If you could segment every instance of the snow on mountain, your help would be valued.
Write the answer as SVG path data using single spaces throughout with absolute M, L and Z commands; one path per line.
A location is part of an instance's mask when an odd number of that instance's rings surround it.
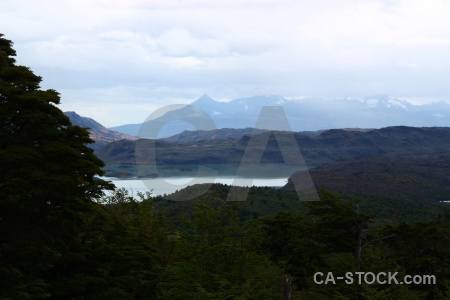
M 404 100 L 390 97 L 384 95 L 361 98 L 335 98 L 301 97 L 297 99 L 288 99 L 276 95 L 256 96 L 238 99 L 227 102 L 218 102 L 205 94 L 191 104 L 203 110 L 213 119 L 217 128 L 241 128 L 254 127 L 263 106 L 282 106 L 292 129 L 296 131 L 311 131 L 338 128 L 378 128 L 401 125 L 419 127 L 442 126 L 450 126 L 450 105 L 443 102 L 421 105 L 414 105 Z M 137 135 L 141 124 L 132 124 L 111 128 L 117 131 L 132 135 Z M 173 128 L 170 134 L 177 134 L 187 128 Z
M 409 110 L 407 108 L 406 101 L 397 99 L 389 99 L 388 102 L 388 107 L 395 107 L 400 108 L 405 110 Z

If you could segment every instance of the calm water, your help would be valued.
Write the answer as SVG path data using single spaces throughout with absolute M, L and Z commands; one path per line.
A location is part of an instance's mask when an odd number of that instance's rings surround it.
M 290 175 L 297 171 L 307 169 L 303 166 L 290 166 L 275 164 L 267 164 L 263 165 L 241 167 L 238 172 L 237 168 L 210 166 L 205 166 L 205 169 L 198 169 L 198 167 L 189 167 L 183 166 L 181 171 L 176 167 L 164 168 L 160 173 L 158 178 L 132 178 L 128 179 L 104 178 L 111 181 L 119 188 L 125 188 L 131 193 L 151 191 L 153 195 L 160 195 L 169 194 L 182 189 L 190 185 L 205 183 L 220 183 L 229 185 L 244 186 L 260 186 L 281 187 L 285 185 Z

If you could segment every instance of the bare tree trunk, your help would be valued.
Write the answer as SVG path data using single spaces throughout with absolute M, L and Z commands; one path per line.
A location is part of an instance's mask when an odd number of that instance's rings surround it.
M 285 300 L 290 300 L 291 296 L 291 280 L 289 276 L 287 275 L 286 274 L 285 289 L 284 287 Z

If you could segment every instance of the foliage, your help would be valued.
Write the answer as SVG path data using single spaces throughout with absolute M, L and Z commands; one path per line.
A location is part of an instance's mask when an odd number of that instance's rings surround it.
M 82 224 L 82 214 L 92 209 L 95 200 L 102 196 L 103 190 L 113 186 L 101 180 L 96 180 L 93 176 L 101 174 L 103 164 L 86 145 L 91 142 L 87 130 L 73 125 L 56 106 L 59 102 L 59 95 L 55 90 L 40 90 L 41 78 L 25 67 L 16 65 L 11 41 L 5 39 L 0 34 L 0 267 L 0 296 L 16 298 L 46 298 L 50 293 L 52 282 L 57 281 L 58 273 L 65 261 L 79 245 L 79 231 Z

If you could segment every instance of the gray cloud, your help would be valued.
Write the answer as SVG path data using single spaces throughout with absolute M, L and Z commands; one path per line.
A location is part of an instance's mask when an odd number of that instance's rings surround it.
M 199 0 L 122 0 L 108 1 L 74 0 L 58 1 L 54 0 L 34 1 L 17 0 L 0 2 L 0 25 L 6 37 L 14 41 L 19 63 L 31 67 L 36 73 L 44 78 L 43 87 L 61 91 L 63 110 L 76 110 L 109 126 L 142 121 L 153 110 L 166 104 L 187 103 L 205 93 L 217 99 L 229 99 L 264 94 L 360 97 L 373 94 L 387 94 L 397 97 L 450 100 L 448 81 L 450 73 L 450 28 L 447 18 L 450 13 L 450 2 L 443 0 L 415 1 L 351 0 L 346 2 L 327 0 L 264 0 L 215 1 Z

